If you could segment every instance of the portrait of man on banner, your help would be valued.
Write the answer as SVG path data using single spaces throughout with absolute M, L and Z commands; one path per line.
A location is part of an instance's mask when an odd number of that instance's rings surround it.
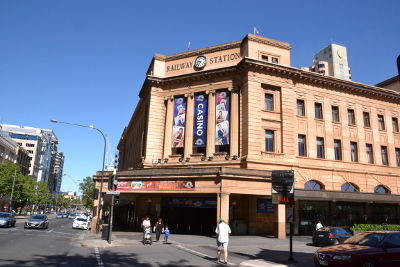
M 183 147 L 184 145 L 184 127 L 174 126 L 173 129 L 172 146 L 173 147 Z
M 174 99 L 174 117 L 173 121 L 172 138 L 172 146 L 173 148 L 178 147 L 184 147 L 184 138 L 186 117 L 186 98 L 182 97 L 178 97 Z
M 229 122 L 227 121 L 223 121 L 225 122 L 219 123 L 217 124 L 216 135 L 216 145 L 225 145 L 229 144 Z

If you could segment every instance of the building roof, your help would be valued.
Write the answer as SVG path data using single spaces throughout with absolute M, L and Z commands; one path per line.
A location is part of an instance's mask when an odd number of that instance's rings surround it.
M 387 86 L 396 82 L 400 82 L 400 78 L 399 75 L 397 75 L 393 77 L 379 83 L 374 86 L 379 87 L 383 87 Z

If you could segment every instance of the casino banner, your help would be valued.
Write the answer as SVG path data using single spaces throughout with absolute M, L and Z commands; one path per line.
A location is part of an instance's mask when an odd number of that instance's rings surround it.
M 215 145 L 228 145 L 229 143 L 229 122 L 230 118 L 229 115 L 230 105 L 230 101 L 229 92 L 227 91 L 216 92 L 216 132 Z
M 176 97 L 174 100 L 174 116 L 173 120 L 172 139 L 172 147 L 184 147 L 185 122 L 186 122 L 185 118 L 186 114 L 186 98 L 182 97 Z
M 199 95 L 195 95 L 194 100 L 194 116 L 193 143 L 193 147 L 204 147 L 206 146 L 206 142 L 207 126 L 206 128 L 207 120 L 207 98 L 205 94 L 201 94 Z
M 186 190 L 194 190 L 195 188 L 195 180 L 191 180 L 169 181 L 148 181 L 135 180 L 131 181 L 118 181 L 117 189 L 118 191 L 131 190 L 181 190 L 179 191 Z

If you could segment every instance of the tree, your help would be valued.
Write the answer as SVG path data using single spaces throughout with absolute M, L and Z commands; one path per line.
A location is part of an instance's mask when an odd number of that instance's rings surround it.
M 12 199 L 20 201 L 23 203 L 25 203 L 27 199 L 32 197 L 34 193 L 34 189 L 37 182 L 28 176 L 22 175 L 21 171 L 19 166 L 10 162 L 5 163 L 0 165 L 0 198 L 3 198 L 5 196 L 10 196 L 10 198 L 12 193 Z
M 92 197 L 93 191 L 95 187 L 95 183 L 92 178 L 88 176 L 89 177 L 84 178 L 84 179 L 79 185 L 79 189 L 82 193 L 82 203 L 86 208 L 91 209 L 93 208 L 93 201 Z

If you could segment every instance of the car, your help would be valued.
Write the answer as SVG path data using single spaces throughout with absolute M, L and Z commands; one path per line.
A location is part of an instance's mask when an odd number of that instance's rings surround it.
M 79 217 L 75 219 L 73 223 L 72 229 L 78 228 L 88 230 L 86 229 L 90 228 L 90 221 L 88 219 L 80 217 Z
M 49 224 L 49 219 L 48 221 L 47 215 L 43 214 L 34 214 L 30 216 L 25 222 L 24 228 L 26 229 L 29 228 L 41 228 L 43 229 L 48 228 Z
M 380 266 L 391 267 L 396 267 L 400 266 L 400 232 L 394 231 L 365 231 L 357 234 L 349 238 L 342 245 L 324 247 L 317 250 L 314 255 L 314 262 L 315 266 L 355 267 L 376 267 Z
M 68 214 L 66 213 L 64 213 L 63 216 L 63 218 L 68 218 Z
M 353 235 L 341 227 L 337 227 L 325 226 L 327 227 L 322 227 L 315 231 L 312 235 L 312 241 L 315 246 L 318 246 L 323 244 L 326 245 L 337 245 L 342 243 L 350 237 Z
M 4 212 L 0 212 L 0 227 L 7 227 L 9 226 L 14 227 L 16 222 L 16 218 L 14 213 Z
M 68 217 L 70 219 L 75 219 L 76 218 L 76 214 L 74 213 L 70 213 Z
M 62 213 L 57 213 L 56 216 L 57 219 L 63 219 L 64 218 L 64 214 Z

